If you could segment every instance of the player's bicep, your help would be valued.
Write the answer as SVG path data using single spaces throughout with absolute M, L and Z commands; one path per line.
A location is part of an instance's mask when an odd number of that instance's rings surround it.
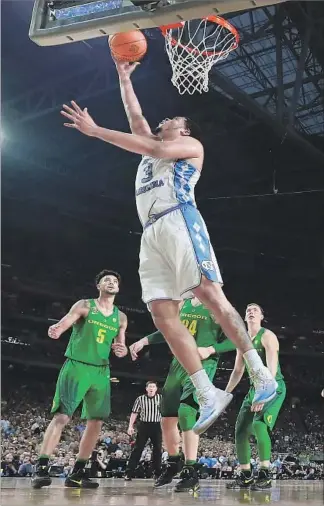
M 75 324 L 81 317 L 85 317 L 89 310 L 89 301 L 85 300 L 80 300 L 73 305 L 70 309 L 68 313 L 62 318 L 58 324 L 63 332 Z
M 199 141 L 191 137 L 187 137 L 183 136 L 180 141 L 167 141 L 162 143 L 158 143 L 156 147 L 152 156 L 156 158 L 165 159 L 180 159 L 203 158 L 204 153 L 202 145 Z
M 87 315 L 90 307 L 89 301 L 87 300 L 81 300 L 77 302 L 71 307 L 71 308 L 68 314 L 68 315 L 76 321 L 81 317 L 83 317 Z
M 279 342 L 277 336 L 271 331 L 267 330 L 262 337 L 261 341 L 266 351 L 271 352 L 278 352 L 279 350 Z

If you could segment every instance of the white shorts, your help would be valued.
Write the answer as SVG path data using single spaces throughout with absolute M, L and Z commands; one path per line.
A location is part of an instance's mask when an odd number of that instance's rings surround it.
M 222 279 L 216 258 L 210 240 L 206 226 L 198 210 L 191 205 L 186 205 L 163 216 L 144 230 L 141 241 L 139 274 L 142 288 L 142 299 L 146 304 L 154 300 L 168 299 L 177 300 L 193 297 L 191 290 L 200 285 L 202 275 L 214 282 L 222 284 Z

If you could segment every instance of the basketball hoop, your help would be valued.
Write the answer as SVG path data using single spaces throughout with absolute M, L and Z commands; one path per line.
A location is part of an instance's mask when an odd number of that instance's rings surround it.
M 176 86 L 180 94 L 188 93 L 192 95 L 196 90 L 200 93 L 208 91 L 209 77 L 209 73 L 211 69 L 217 62 L 226 59 L 230 52 L 238 48 L 239 38 L 238 30 L 226 20 L 218 16 L 211 15 L 202 19 L 181 22 L 160 27 L 165 39 L 166 50 L 171 64 L 173 73 L 172 80 L 173 85 Z

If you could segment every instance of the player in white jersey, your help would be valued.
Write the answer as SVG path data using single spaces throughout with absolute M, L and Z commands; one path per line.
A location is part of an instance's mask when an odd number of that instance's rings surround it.
M 144 228 L 141 243 L 139 271 L 144 301 L 148 304 L 156 327 L 162 332 L 173 353 L 187 371 L 195 387 L 200 407 L 200 416 L 193 430 L 198 434 L 206 430 L 226 407 L 232 396 L 214 387 L 203 370 L 194 338 L 180 321 L 179 314 L 180 300 L 196 295 L 214 315 L 225 333 L 242 353 L 254 380 L 256 393 L 253 403 L 267 403 L 276 396 L 276 383 L 269 370 L 265 367 L 253 346 L 242 319 L 224 295 L 221 276 L 205 224 L 195 204 L 194 189 L 203 167 L 204 149 L 198 138 L 196 125 L 188 118 L 180 117 L 164 120 L 153 134 L 143 114 L 131 82 L 131 75 L 136 66 L 126 63 L 116 63 L 119 75 L 122 98 L 131 128 L 131 134 L 101 128 L 93 121 L 86 108 L 82 110 L 74 101 L 71 108 L 64 104 L 62 114 L 72 122 L 64 125 L 129 151 L 143 156 L 136 177 L 136 202 L 139 216 Z

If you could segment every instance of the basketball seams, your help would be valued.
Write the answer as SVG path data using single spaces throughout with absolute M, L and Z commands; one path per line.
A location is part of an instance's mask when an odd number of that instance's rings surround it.
M 133 31 L 114 34 L 109 37 L 108 41 L 111 53 L 114 59 L 121 61 L 125 61 L 132 62 L 139 61 L 146 54 L 147 48 L 147 42 L 144 34 L 137 30 L 133 30 Z

